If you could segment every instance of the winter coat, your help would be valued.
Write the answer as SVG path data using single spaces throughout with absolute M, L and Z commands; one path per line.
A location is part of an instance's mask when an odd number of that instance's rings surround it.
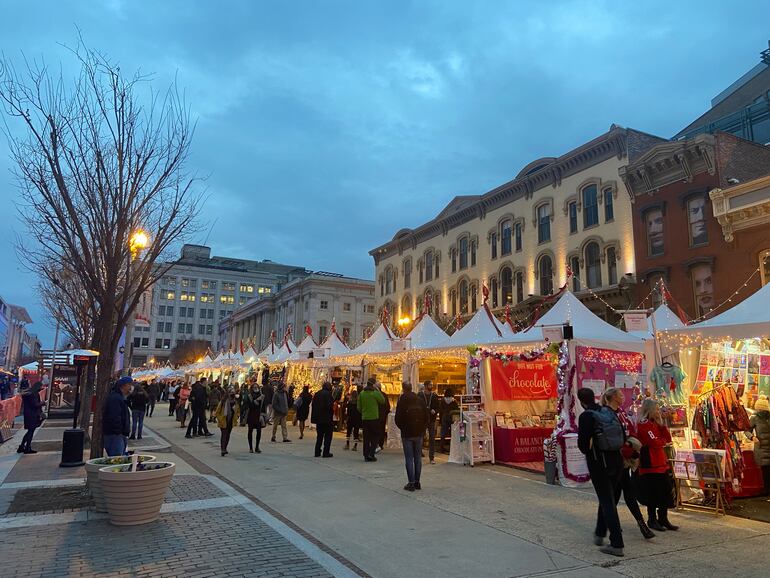
M 274 413 L 280 415 L 287 415 L 289 407 L 288 394 L 285 389 L 281 388 L 273 393 L 272 400 L 272 405 Z
M 130 413 L 127 401 L 117 387 L 111 391 L 106 400 L 103 412 L 103 424 L 102 426 L 104 435 L 122 435 L 127 437 L 130 433 Z
M 318 425 L 329 425 L 333 424 L 334 413 L 333 409 L 334 403 L 332 392 L 326 389 L 321 389 L 312 397 L 312 408 L 311 423 Z
M 146 390 L 149 400 L 157 401 L 160 396 L 160 387 L 157 383 L 153 382 L 147 386 Z
M 357 407 L 361 415 L 363 421 L 379 420 L 379 407 L 387 402 L 381 392 L 368 385 L 359 393 Z
M 381 422 L 386 422 L 387 417 L 391 410 L 391 406 L 388 397 L 380 391 L 380 393 L 383 397 L 385 403 L 378 406 L 378 417 Z
M 642 444 L 639 472 L 640 475 L 655 473 L 665 473 L 671 468 L 664 447 L 671 442 L 671 437 L 667 427 L 651 420 L 644 420 L 637 425 L 637 438 Z
M 600 451 L 593 449 L 593 439 L 595 428 L 595 417 L 594 412 L 598 411 L 602 408 L 598 404 L 593 403 L 580 414 L 578 422 L 578 448 L 586 457 L 587 466 L 592 477 L 602 474 L 613 476 L 621 473 L 624 467 L 623 458 L 620 451 Z
M 423 397 L 411 392 L 407 392 L 400 396 L 397 403 L 395 415 L 395 422 L 401 432 L 402 437 L 407 438 L 422 437 L 428 424 L 428 410 Z
M 304 392 L 303 390 L 298 399 L 302 401 L 296 411 L 297 421 L 307 421 L 310 411 L 310 406 L 314 399 L 314 395 L 309 392 Z
M 362 419 L 361 414 L 357 406 L 357 395 L 355 400 L 349 396 L 346 404 L 347 418 L 347 422 L 350 426 L 355 427 L 360 427 Z
M 261 391 L 257 389 L 256 394 L 253 390 L 249 390 L 243 397 L 244 401 L 244 408 L 247 413 L 246 422 L 249 427 L 261 427 L 261 422 L 260 418 L 263 411 L 263 403 L 264 397 Z
M 149 400 L 148 395 L 143 389 L 138 388 L 130 394 L 127 399 L 128 404 L 132 411 L 145 411 Z
M 453 398 L 450 403 L 446 403 L 445 398 L 441 398 L 439 409 L 440 420 L 441 426 L 451 426 L 454 414 L 459 414 L 460 410 L 459 406 L 456 400 Z
M 423 391 L 416 395 L 425 403 L 428 410 L 428 418 L 429 422 L 434 421 L 438 416 L 440 409 L 441 397 L 434 392 Z
M 178 398 L 179 402 L 179 406 L 183 407 L 189 398 L 191 394 L 191 388 L 182 387 L 179 391 Z
M 266 406 L 272 405 L 273 397 L 275 392 L 273 386 L 269 384 L 263 385 L 262 391 L 264 396 L 264 402 Z
M 220 429 L 227 429 L 226 404 L 230 402 L 232 415 L 231 427 L 238 423 L 240 416 L 240 407 L 237 399 L 229 400 L 226 396 L 219 403 L 215 411 L 215 417 L 217 421 L 217 424 Z
M 189 398 L 191 405 L 196 408 L 200 409 L 205 408 L 208 400 L 208 394 L 205 385 L 198 383 L 192 387 Z
M 28 430 L 36 428 L 40 426 L 42 422 L 42 412 L 43 402 L 40 400 L 39 391 L 35 388 L 24 390 L 21 396 L 23 406 L 24 428 Z
M 755 458 L 759 466 L 770 466 L 770 412 L 760 411 L 754 414 L 750 419 L 750 423 L 755 436 L 759 439 L 759 444 L 755 444 Z

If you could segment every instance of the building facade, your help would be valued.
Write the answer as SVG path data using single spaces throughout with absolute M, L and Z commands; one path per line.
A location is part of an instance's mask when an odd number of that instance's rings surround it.
M 481 195 L 457 197 L 433 220 L 414 229 L 401 229 L 391 241 L 370 251 L 375 263 L 377 308 L 379 313 L 387 306 L 392 319 L 417 316 L 428 298 L 433 316 L 446 322 L 457 316 L 466 317 L 473 314 L 482 302 L 483 286 L 488 287 L 490 308 L 500 312 L 509 304 L 514 319 L 524 323 L 547 296 L 566 283 L 569 269 L 574 273 L 569 286 L 597 315 L 611 320 L 613 307 L 626 309 L 633 297 L 636 266 L 633 242 L 631 198 L 618 174 L 621 167 L 664 139 L 613 125 L 607 133 L 558 158 L 541 158 L 524 167 L 515 179 Z
M 132 338 L 133 344 L 131 365 L 135 367 L 148 363 L 160 363 L 168 360 L 171 350 L 186 340 L 206 340 L 212 349 L 216 347 L 219 322 L 242 305 L 276 293 L 285 285 L 310 273 L 303 268 L 265 261 L 254 261 L 234 258 L 213 256 L 209 247 L 197 245 L 183 245 L 180 258 L 173 263 L 153 287 L 145 303 L 135 314 Z
M 10 304 L 0 298 L 0 367 L 8 371 L 14 371 L 21 365 L 28 363 L 37 359 L 40 351 L 40 343 L 37 336 L 28 332 L 27 325 L 31 324 L 32 320 L 24 307 Z
M 658 282 L 663 281 L 672 296 L 690 319 L 698 319 L 707 316 L 728 299 L 739 300 L 759 288 L 759 276 L 755 274 L 746 290 L 733 297 L 734 291 L 747 280 L 758 267 L 760 253 L 770 248 L 770 229 L 759 226 L 744 227 L 741 236 L 725 232 L 736 228 L 730 224 L 734 216 L 745 213 L 745 207 L 729 207 L 728 199 L 744 198 L 749 205 L 757 194 L 753 189 L 748 196 L 729 192 L 730 183 L 742 183 L 770 172 L 770 148 L 725 133 L 701 134 L 690 139 L 658 144 L 629 165 L 621 168 L 621 178 L 634 197 L 633 210 L 634 245 L 640 293 L 648 307 L 657 306 L 661 299 Z M 721 199 L 717 215 L 715 197 Z M 723 192 L 709 195 L 715 189 Z
M 374 282 L 325 272 L 315 272 L 304 277 L 295 279 L 275 293 L 237 308 L 234 312 L 219 323 L 219 349 L 238 349 L 241 343 L 247 345 L 252 343 L 259 351 L 268 344 L 271 334 L 274 330 L 279 344 L 290 324 L 293 328 L 294 340 L 298 343 L 303 337 L 304 328 L 309 324 L 317 342 L 323 341 L 329 333 L 333 321 L 340 336 L 351 347 L 360 342 L 376 322 L 375 307 Z

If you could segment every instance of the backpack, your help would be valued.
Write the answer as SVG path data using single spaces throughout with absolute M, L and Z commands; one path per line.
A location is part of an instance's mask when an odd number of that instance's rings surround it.
M 420 403 L 415 400 L 415 402 L 410 404 L 406 409 L 405 414 L 404 425 L 405 425 L 404 429 L 414 432 L 415 431 L 421 431 L 426 428 L 425 421 L 425 409 Z
M 625 432 L 623 427 L 614 411 L 606 406 L 598 410 L 588 410 L 593 413 L 594 419 L 594 430 L 593 434 L 594 448 L 600 451 L 610 452 L 611 451 L 619 451 L 623 446 L 625 442 Z

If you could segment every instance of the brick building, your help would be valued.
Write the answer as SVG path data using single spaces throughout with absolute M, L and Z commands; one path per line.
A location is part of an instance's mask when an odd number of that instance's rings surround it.
M 620 175 L 632 197 L 635 259 L 637 270 L 639 298 L 652 293 L 646 303 L 648 307 L 658 305 L 660 294 L 652 290 L 661 279 L 690 319 L 694 319 L 709 314 L 732 295 L 758 267 L 761 253 L 770 247 L 770 230 L 764 226 L 746 227 L 739 236 L 726 236 L 712 209 L 711 191 L 730 187 L 770 173 L 770 148 L 724 133 L 698 135 L 690 139 L 658 144 L 634 161 L 620 168 Z M 747 288 L 734 298 L 732 303 L 743 298 L 760 287 L 760 277 L 755 275 Z

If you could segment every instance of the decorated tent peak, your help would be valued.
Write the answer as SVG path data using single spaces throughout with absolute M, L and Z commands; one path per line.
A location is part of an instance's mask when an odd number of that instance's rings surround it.
M 310 324 L 306 324 L 305 329 L 305 334 L 308 336 L 312 337 L 313 333 Z

